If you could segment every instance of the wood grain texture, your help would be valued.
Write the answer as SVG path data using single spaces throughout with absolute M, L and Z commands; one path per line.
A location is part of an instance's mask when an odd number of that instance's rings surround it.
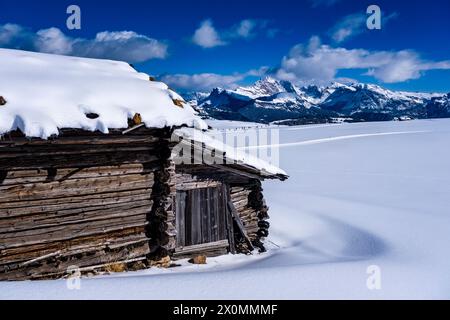
M 155 206 L 164 208 L 168 220 L 175 221 L 161 197 L 171 190 L 170 182 L 172 173 L 166 170 L 170 151 L 168 139 L 170 131 L 161 130 L 153 135 L 143 134 L 140 128 L 125 136 L 118 132 L 107 135 L 67 130 L 62 132 L 59 138 L 46 140 L 28 139 L 14 133 L 0 141 L 0 279 L 37 279 L 59 277 L 64 275 L 68 266 L 73 265 L 86 269 L 131 260 L 146 261 L 150 251 L 148 232 L 149 216 Z M 172 232 L 173 228 L 165 227 L 163 232 Z

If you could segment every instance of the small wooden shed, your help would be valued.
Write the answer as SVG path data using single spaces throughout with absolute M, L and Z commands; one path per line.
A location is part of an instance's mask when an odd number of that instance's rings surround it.
M 173 140 L 181 126 L 205 130 L 206 126 L 182 99 L 162 83 L 151 81 L 124 63 L 48 55 L 0 49 L 0 65 L 6 72 L 0 79 L 0 93 L 5 103 L 0 106 L 0 280 L 41 279 L 63 277 L 74 270 L 87 274 L 99 271 L 116 271 L 135 270 L 156 266 L 169 266 L 171 260 L 199 255 L 218 255 L 228 253 L 249 253 L 256 248 L 264 252 L 263 240 L 268 234 L 268 211 L 262 192 L 261 181 L 265 179 L 286 179 L 286 174 L 281 170 L 267 171 L 251 162 L 233 160 L 231 164 L 178 163 L 176 151 L 180 141 Z M 35 93 L 37 101 L 30 102 L 29 93 Z M 203 143 L 201 152 L 209 147 Z M 98 89 L 98 83 L 107 82 Z M 81 88 L 73 86 L 82 83 Z

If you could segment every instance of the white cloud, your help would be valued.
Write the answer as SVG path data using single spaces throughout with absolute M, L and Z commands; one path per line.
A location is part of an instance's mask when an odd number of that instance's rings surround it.
M 334 41 L 338 42 L 342 42 L 347 39 L 362 33 L 364 30 L 366 22 L 366 15 L 357 13 L 359 14 L 354 14 L 346 16 L 333 27 L 331 31 L 331 36 Z
M 224 45 L 227 43 L 221 39 L 218 33 L 214 27 L 211 20 L 206 20 L 201 23 L 199 28 L 195 32 L 192 41 L 196 44 L 204 48 L 211 48 Z
M 236 87 L 238 82 L 244 79 L 245 75 L 241 74 L 229 75 L 223 75 L 211 73 L 204 73 L 200 74 L 195 74 L 191 75 L 183 74 L 166 75 L 161 77 L 161 80 L 166 83 L 170 86 L 175 88 L 179 90 L 188 91 L 208 91 L 212 89 L 217 87 L 228 88 Z
M 421 77 L 425 71 L 432 70 L 450 70 L 450 61 L 433 62 L 427 61 L 423 61 L 417 53 L 410 51 L 399 51 L 401 52 L 391 53 L 391 61 L 376 68 L 371 68 L 366 74 L 374 77 L 384 82 L 389 83 L 401 82 L 413 79 L 417 79 Z
M 248 77 L 261 77 L 267 74 L 269 67 L 265 66 L 256 69 L 252 69 L 243 73 L 236 73 L 229 75 L 224 75 L 212 73 L 190 74 L 184 74 L 162 75 L 161 80 L 173 88 L 184 91 L 209 91 L 217 87 L 228 89 L 237 87 L 241 81 Z
M 2 47 L 50 53 L 96 58 L 123 60 L 131 63 L 142 62 L 156 58 L 165 58 L 167 54 L 167 46 L 165 43 L 131 31 L 112 32 L 108 31 L 98 33 L 94 39 L 72 38 L 66 35 L 59 28 L 52 28 L 40 30 L 35 33 L 30 30 L 19 25 L 11 24 L 0 25 L 0 46 Z
M 203 21 L 192 37 L 192 42 L 204 48 L 212 48 L 229 44 L 232 41 L 238 39 L 249 39 L 254 37 L 261 31 L 267 28 L 269 22 L 265 20 L 248 19 L 244 19 L 237 24 L 225 30 L 217 30 L 214 26 L 212 20 L 208 19 Z M 275 36 L 277 29 L 272 28 L 266 32 L 267 37 L 271 37 Z
M 257 69 L 252 69 L 248 71 L 243 75 L 247 76 L 260 77 L 266 76 L 269 71 L 270 71 L 270 67 L 266 66 L 263 66 Z
M 73 51 L 72 44 L 73 40 L 67 37 L 57 28 L 50 28 L 41 30 L 36 33 L 35 44 L 37 51 L 46 53 L 63 54 L 69 54 Z
M 313 37 L 307 45 L 300 44 L 293 47 L 288 55 L 283 58 L 280 67 L 276 72 L 276 76 L 281 79 L 297 82 L 305 82 L 322 83 L 332 81 L 336 78 L 338 71 L 348 69 L 365 70 L 365 74 L 373 77 L 383 82 L 388 83 L 401 82 L 421 77 L 424 71 L 436 69 L 450 69 L 450 61 L 444 61 L 436 62 L 423 60 L 416 52 L 410 50 L 394 51 L 371 51 L 363 49 L 348 49 L 340 47 L 333 47 L 321 44 L 319 37 Z
M 361 34 L 364 32 L 368 31 L 366 24 L 367 16 L 361 13 L 356 13 L 343 17 L 329 32 L 331 37 L 335 42 L 340 43 L 350 38 Z M 387 22 L 396 17 L 398 13 L 394 13 L 384 16 L 386 15 L 382 14 L 382 18 L 383 28 L 387 23 Z
M 16 24 L 12 24 L 8 23 L 9 24 L 0 25 L 0 46 L 3 47 L 27 49 L 27 50 L 31 49 L 34 45 L 34 41 L 35 35 L 28 30 L 21 26 Z
M 105 58 L 119 60 L 124 60 L 130 62 L 142 62 L 156 58 L 165 58 L 167 54 L 167 45 L 159 41 L 131 31 L 111 32 L 106 31 L 97 34 L 94 40 L 85 40 L 83 39 L 75 41 L 73 45 L 73 51 L 75 55 L 86 56 L 97 58 Z
M 258 24 L 259 23 L 255 20 L 245 19 L 247 20 L 242 20 L 239 24 L 236 29 L 236 34 L 238 37 L 245 38 L 249 38 L 255 35 L 253 33 Z

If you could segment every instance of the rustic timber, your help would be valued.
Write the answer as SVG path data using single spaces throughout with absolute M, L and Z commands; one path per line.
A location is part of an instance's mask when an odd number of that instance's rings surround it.
M 239 230 L 241 234 L 244 238 L 247 244 L 249 250 L 252 251 L 254 248 L 250 239 L 247 234 L 247 232 L 239 217 L 239 216 L 231 200 L 228 203 L 228 208 L 230 211 L 232 215 L 234 223 L 238 226 L 238 230 Z
M 70 264 L 85 268 L 115 264 L 119 261 L 147 261 L 150 250 L 150 238 L 145 234 L 149 224 L 148 216 L 151 211 L 159 208 L 163 195 L 170 192 L 170 186 L 165 187 L 172 174 L 164 172 L 169 162 L 171 129 L 154 130 L 139 127 L 125 135 L 119 130 L 112 130 L 108 135 L 80 130 L 62 129 L 59 137 L 46 140 L 25 138 L 20 132 L 12 132 L 0 140 L 0 279 L 14 280 L 51 278 L 64 276 Z M 146 267 L 146 263 L 139 265 Z
M 225 254 L 229 246 L 229 242 L 227 238 L 225 240 L 195 245 L 184 247 L 177 247 L 174 253 L 174 257 L 179 259 L 183 257 L 190 256 L 194 254 L 197 255 L 205 255 L 210 257 L 225 252 Z
M 170 257 L 177 259 L 199 255 L 214 256 L 230 253 L 248 253 L 254 249 L 265 250 L 263 242 L 268 233 L 268 208 L 265 203 L 261 182 L 264 178 L 259 171 L 243 163 L 209 165 L 204 163 L 188 164 L 175 164 L 172 153 L 174 145 L 170 138 L 174 128 L 148 129 L 140 121 L 136 114 L 128 129 L 112 129 L 109 134 L 73 129 L 61 129 L 59 136 L 44 140 L 25 137 L 19 130 L 0 137 L 0 280 L 44 279 L 65 277 L 70 274 L 69 267 L 76 265 L 85 274 L 132 270 L 160 265 L 159 261 L 166 261 L 165 265 L 170 265 Z

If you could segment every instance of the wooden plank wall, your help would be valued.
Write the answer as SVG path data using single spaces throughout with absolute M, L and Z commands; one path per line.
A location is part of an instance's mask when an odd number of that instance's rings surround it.
M 64 271 L 69 265 L 78 265 L 82 267 L 94 264 L 102 264 L 122 259 L 129 259 L 148 254 L 148 240 L 145 235 L 146 215 L 152 206 L 151 191 L 153 184 L 153 173 L 139 165 L 126 165 L 113 167 L 94 167 L 80 170 L 73 167 L 71 178 L 50 182 L 24 182 L 29 178 L 34 181 L 41 175 L 41 171 L 10 171 L 0 188 L 0 278 L 10 269 L 6 277 L 11 278 L 13 269 L 16 277 L 36 276 L 42 272 L 52 273 Z M 43 261 L 23 266 L 26 262 L 55 252 L 59 261 L 54 263 Z M 118 253 L 121 244 L 126 247 L 136 244 L 138 248 L 125 255 Z M 26 174 L 21 182 L 16 181 L 18 176 Z M 114 246 L 116 250 L 109 251 Z
M 0 142 L 0 280 L 31 279 L 58 277 L 64 275 L 68 267 L 73 265 L 84 268 L 145 259 L 150 252 L 148 232 L 148 218 L 156 198 L 160 202 L 161 192 L 155 192 L 155 185 L 160 186 L 161 171 L 164 166 L 161 155 L 171 155 L 167 143 L 162 143 L 160 138 L 143 135 L 130 136 L 86 135 L 64 136 L 58 139 L 45 141 L 16 138 Z

